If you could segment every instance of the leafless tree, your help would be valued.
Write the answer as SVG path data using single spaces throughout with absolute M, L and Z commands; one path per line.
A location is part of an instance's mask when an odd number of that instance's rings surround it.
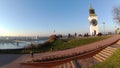
M 120 26 L 120 6 L 116 6 L 118 7 L 114 7 L 113 10 L 113 18 Z

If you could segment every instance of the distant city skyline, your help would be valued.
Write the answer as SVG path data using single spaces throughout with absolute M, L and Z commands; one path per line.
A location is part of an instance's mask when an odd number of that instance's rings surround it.
M 90 4 L 92 4 L 93 8 L 94 8 L 96 13 L 98 17 L 99 31 L 104 33 L 103 22 L 105 22 L 105 31 L 108 32 L 114 32 L 117 25 L 113 19 L 112 12 L 113 7 L 116 6 L 120 6 L 120 1 L 118 0 L 111 1 L 109 0 L 0 0 L 0 36 L 48 36 L 52 34 L 62 34 L 66 35 L 69 33 L 74 34 L 75 32 L 79 34 L 89 33 L 89 20 L 88 22 Z

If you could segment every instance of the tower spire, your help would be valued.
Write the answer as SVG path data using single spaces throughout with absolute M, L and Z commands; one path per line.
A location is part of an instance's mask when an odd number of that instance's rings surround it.
M 90 4 L 90 9 L 93 9 L 91 2 Z

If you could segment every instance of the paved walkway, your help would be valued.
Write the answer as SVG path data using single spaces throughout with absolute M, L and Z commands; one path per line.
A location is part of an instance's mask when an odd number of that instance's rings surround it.
M 10 63 L 21 56 L 21 54 L 0 54 L 0 66 L 3 66 L 9 63 Z
M 75 53 L 79 53 L 77 52 L 81 53 L 95 49 L 100 47 L 105 46 L 111 45 L 111 44 L 116 42 L 116 41 L 120 39 L 120 36 L 118 35 L 115 36 L 111 38 L 107 39 L 97 42 L 82 46 L 71 49 L 60 51 L 53 52 L 39 53 L 34 55 L 36 59 L 38 59 L 42 58 L 46 56 L 57 55 L 55 56 L 60 56 L 69 55 Z M 33 66 L 31 66 L 27 65 L 29 66 L 22 65 L 19 63 L 24 62 L 27 60 L 31 60 L 31 56 L 29 54 L 25 54 L 27 55 L 24 55 L 20 57 L 14 61 L 4 66 L 1 67 L 6 68 L 39 68 L 41 67 Z M 44 68 L 42 66 L 41 68 Z M 46 67 L 49 68 L 51 67 Z

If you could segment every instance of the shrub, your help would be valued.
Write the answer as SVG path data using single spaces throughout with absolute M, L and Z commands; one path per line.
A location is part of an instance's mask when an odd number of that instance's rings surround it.
M 103 34 L 102 33 L 98 33 L 97 36 L 102 36 Z

